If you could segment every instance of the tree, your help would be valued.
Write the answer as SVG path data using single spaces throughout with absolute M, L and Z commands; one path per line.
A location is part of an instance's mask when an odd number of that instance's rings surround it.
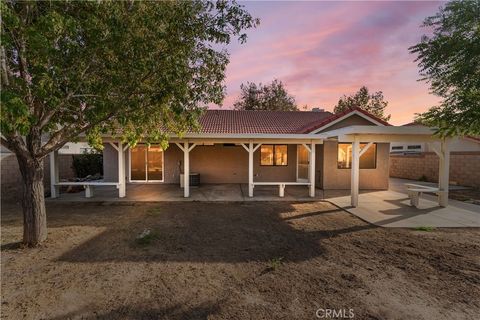
M 241 92 L 240 96 L 234 104 L 234 108 L 237 110 L 261 110 L 284 111 L 297 111 L 298 109 L 293 96 L 289 94 L 281 81 L 275 79 L 270 84 L 264 85 L 261 83 L 258 84 L 247 82 L 247 85 L 241 84 Z
M 431 107 L 427 112 L 417 115 L 417 119 L 426 125 L 438 128 L 437 134 L 441 136 L 468 135 L 480 135 L 480 1 L 451 1 L 442 6 L 438 13 L 425 19 L 423 26 L 433 31 L 431 36 L 424 35 L 420 43 L 409 48 L 410 52 L 417 55 L 416 60 L 420 69 L 421 80 L 429 83 L 432 92 L 442 98 L 440 105 Z
M 228 52 L 219 49 L 236 37 L 243 43 L 247 38 L 243 30 L 256 26 L 259 22 L 235 2 L 175 1 L 142 2 L 126 1 L 69 1 L 29 2 L 28 1 L 1 1 L 1 77 L 2 81 L 1 104 L 1 142 L 16 155 L 23 180 L 24 244 L 35 246 L 47 238 L 43 181 L 43 163 L 46 156 L 84 133 L 91 145 L 102 148 L 102 133 L 110 132 L 133 146 L 139 139 L 149 142 L 160 142 L 165 147 L 169 132 L 180 134 L 190 127 L 197 127 L 197 117 L 209 103 L 220 103 L 224 95 L 224 74 L 228 59 Z
M 385 109 L 389 103 L 386 101 L 384 101 L 384 97 L 382 91 L 380 91 L 370 94 L 367 87 L 362 86 L 357 93 L 349 96 L 344 95 L 344 96 L 340 98 L 337 104 L 334 108 L 334 113 L 340 113 L 356 107 L 360 108 L 364 110 L 385 121 L 389 121 L 391 115 L 385 115 Z

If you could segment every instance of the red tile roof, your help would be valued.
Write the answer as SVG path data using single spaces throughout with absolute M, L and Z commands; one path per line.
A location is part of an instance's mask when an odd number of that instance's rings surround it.
M 248 111 L 226 110 L 207 110 L 200 119 L 201 133 L 218 133 L 241 134 L 300 134 L 307 133 L 321 127 L 338 118 L 356 110 L 360 111 L 375 120 L 388 125 L 389 124 L 360 109 L 353 109 L 335 116 L 331 112 L 311 111 Z

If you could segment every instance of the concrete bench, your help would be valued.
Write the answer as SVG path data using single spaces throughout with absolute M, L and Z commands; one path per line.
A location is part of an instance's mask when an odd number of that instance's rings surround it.
M 106 182 L 85 181 L 81 182 L 60 182 L 53 184 L 58 187 L 61 186 L 83 186 L 85 189 L 85 198 L 89 198 L 93 197 L 94 193 L 94 187 L 97 186 L 116 186 L 117 190 L 119 187 L 119 183 L 117 182 Z
M 411 206 L 418 207 L 419 203 L 419 199 L 423 192 L 432 193 L 433 193 L 439 196 L 444 193 L 444 191 L 440 191 L 440 189 L 436 187 L 424 186 L 425 185 L 413 184 L 408 183 L 404 185 L 407 187 L 407 193 L 410 199 Z
M 254 182 L 253 184 L 253 188 L 256 185 L 266 185 L 264 186 L 274 185 L 272 186 L 278 185 L 279 187 L 279 197 L 284 197 L 284 192 L 286 184 L 287 185 L 310 185 L 310 183 L 308 182 Z

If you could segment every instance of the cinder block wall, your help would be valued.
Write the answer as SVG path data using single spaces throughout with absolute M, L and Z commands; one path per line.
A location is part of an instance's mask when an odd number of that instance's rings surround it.
M 1 195 L 2 201 L 15 201 L 20 199 L 22 194 L 22 179 L 17 160 L 14 154 L 3 155 L 1 161 Z M 73 164 L 73 155 L 63 155 L 59 155 L 59 171 L 60 179 L 70 179 L 75 177 L 75 175 L 72 164 Z M 44 180 L 45 192 L 50 192 L 50 172 L 49 157 L 47 156 L 44 162 Z
M 400 178 L 417 180 L 424 175 L 428 181 L 434 182 L 438 182 L 439 162 L 438 157 L 433 151 L 416 155 L 390 155 L 390 176 Z M 480 152 L 452 152 L 450 156 L 450 182 L 465 186 L 468 186 L 480 188 Z

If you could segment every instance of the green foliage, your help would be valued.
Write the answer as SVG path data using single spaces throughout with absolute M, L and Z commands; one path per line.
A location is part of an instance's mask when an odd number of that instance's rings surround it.
M 340 98 L 337 104 L 334 108 L 334 113 L 341 113 L 353 108 L 357 107 L 362 109 L 385 121 L 389 121 L 391 115 L 385 115 L 385 109 L 389 103 L 386 101 L 384 101 L 384 97 L 382 91 L 380 91 L 370 94 L 367 87 L 362 86 L 357 93 L 349 96 L 344 95 L 344 96 Z
M 257 84 L 248 82 L 246 85 L 242 84 L 240 97 L 238 99 L 234 104 L 234 108 L 237 110 L 262 110 L 285 111 L 297 111 L 298 109 L 294 97 L 289 94 L 281 81 L 275 79 L 270 84 L 264 85 L 261 83 Z
M 283 261 L 283 257 L 277 257 L 279 258 L 274 258 L 269 261 L 269 264 L 268 268 L 270 271 L 274 271 L 280 267 L 282 265 Z
M 433 31 L 430 36 L 424 35 L 420 43 L 408 49 L 411 53 L 416 54 L 422 80 L 430 84 L 430 88 L 432 92 L 442 98 L 440 105 L 432 107 L 426 112 L 417 115 L 417 119 L 426 125 L 438 128 L 438 133 L 441 137 L 460 135 L 480 135 L 480 1 L 449 1 L 433 16 L 429 17 L 424 21 L 423 26 Z
M 103 175 L 103 154 L 99 153 L 84 153 L 86 154 L 77 155 L 73 156 L 73 167 L 77 177 L 79 178 L 83 178 L 89 175 L 93 175 L 98 174 Z
M 235 2 L 220 0 L 216 2 L 195 0 L 186 1 L 2 1 L 1 42 L 2 66 L 1 123 L 2 141 L 15 152 L 23 152 L 39 159 L 84 132 L 94 147 L 101 148 L 102 133 L 114 133 L 132 145 L 140 139 L 149 142 L 165 142 L 170 132 L 182 135 L 187 129 L 198 127 L 197 118 L 209 103 L 221 103 L 224 96 L 224 76 L 229 54 L 224 48 L 235 36 L 241 43 L 247 39 L 244 30 L 256 26 L 259 22 Z M 45 134 L 50 138 L 42 146 L 38 139 Z M 26 136 L 26 144 L 20 141 L 21 136 Z M 34 146 L 34 150 L 25 146 Z

